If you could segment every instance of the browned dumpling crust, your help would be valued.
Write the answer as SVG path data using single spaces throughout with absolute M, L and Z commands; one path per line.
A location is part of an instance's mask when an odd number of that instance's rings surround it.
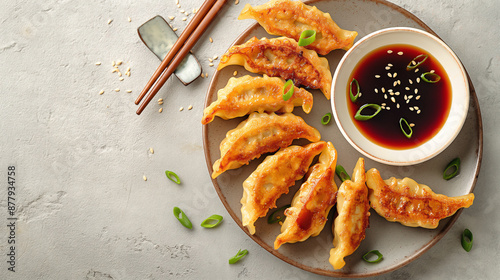
M 370 190 L 369 198 L 371 206 L 379 215 L 392 222 L 398 222 L 406 226 L 434 229 L 438 226 L 440 220 L 453 215 L 459 208 L 468 208 L 473 204 L 474 194 L 471 193 L 466 195 L 455 197 L 448 197 L 444 195 L 434 193 L 428 186 L 418 183 L 410 178 L 398 179 L 392 177 L 386 180 L 382 179 L 378 169 L 371 168 L 367 173 L 367 185 Z
M 265 75 L 262 77 L 255 77 L 246 75 L 238 78 L 234 77 L 230 78 L 226 86 L 218 91 L 218 99 L 205 108 L 202 120 L 202 124 L 206 124 L 210 122 L 217 116 L 225 120 L 244 116 L 252 112 L 292 112 L 295 106 L 302 106 L 305 113 L 310 113 L 313 103 L 313 97 L 311 93 L 302 88 L 294 87 L 294 92 L 291 98 L 286 101 L 283 98 L 283 89 L 285 82 L 283 79 L 276 77 L 269 77 Z
M 277 237 L 274 244 L 274 248 L 277 249 L 284 243 L 289 243 L 302 242 L 312 236 L 317 236 L 323 229 L 327 220 L 328 214 L 335 202 L 337 187 L 334 181 L 336 163 L 337 161 L 337 153 L 332 143 L 328 142 L 320 155 L 318 163 L 314 165 L 308 173 L 308 177 L 295 195 L 289 208 L 285 210 L 286 218 L 281 228 L 281 233 Z
M 348 50 L 353 44 L 354 40 L 357 35 L 357 31 L 350 31 L 342 29 L 333 21 L 329 13 L 324 13 L 315 7 L 306 5 L 300 1 L 280 0 L 271 0 L 270 2 L 252 8 L 250 4 L 246 4 L 238 19 L 255 19 L 269 34 L 288 37 L 298 41 L 302 32 L 306 30 L 316 30 L 316 40 L 305 48 L 313 50 L 322 55 L 327 55 L 331 50 L 340 49 Z
M 220 144 L 221 158 L 215 161 L 213 168 L 212 178 L 214 179 L 226 170 L 239 168 L 243 165 L 247 164 L 252 160 L 259 157 L 263 154 L 276 151 L 280 148 L 286 147 L 290 145 L 294 139 L 305 138 L 312 142 L 316 142 L 320 140 L 321 136 L 318 130 L 306 124 L 303 119 L 290 113 L 286 113 L 281 115 L 262 113 L 252 113 L 247 120 L 243 121 L 234 129 L 227 132 L 226 137 Z
M 352 254 L 359 246 L 361 242 L 365 237 L 365 233 L 366 229 L 369 225 L 370 207 L 368 200 L 368 190 L 365 184 L 366 179 L 365 175 L 364 158 L 359 158 L 353 172 L 352 180 L 347 180 L 342 183 L 337 194 L 337 209 L 338 215 L 334 222 L 333 229 L 334 236 L 333 245 L 335 247 L 330 250 L 330 257 L 329 261 L 334 269 L 341 269 L 345 264 L 344 258 Z
M 242 225 L 247 227 L 251 235 L 255 233 L 255 228 L 254 223 L 260 217 L 265 217 L 269 209 L 275 208 L 277 199 L 282 195 L 288 193 L 290 187 L 294 185 L 296 180 L 301 179 L 306 173 L 314 157 L 320 153 L 327 144 L 322 141 L 318 142 L 309 144 L 303 147 L 299 146 L 291 146 L 280 150 L 275 154 L 267 157 L 247 179 L 243 182 L 243 196 L 241 200 Z
M 300 85 L 314 89 L 320 89 L 328 100 L 330 96 L 332 77 L 327 59 L 323 57 L 319 57 L 315 51 L 309 50 L 299 46 L 294 39 L 284 37 L 269 39 L 263 38 L 260 40 L 255 37 L 243 44 L 231 47 L 222 57 L 219 64 L 218 69 L 219 70 L 229 65 L 239 65 L 244 66 L 246 70 L 255 73 L 259 73 L 274 77 L 280 77 L 286 80 L 291 79 L 297 87 Z

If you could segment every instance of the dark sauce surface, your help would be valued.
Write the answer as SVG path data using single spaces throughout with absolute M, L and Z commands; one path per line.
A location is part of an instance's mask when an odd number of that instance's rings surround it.
M 443 126 L 449 113 L 451 104 L 451 85 L 447 74 L 437 60 L 427 52 L 414 46 L 398 44 L 381 47 L 373 51 L 360 60 L 350 77 L 349 82 L 355 77 L 359 84 L 361 95 L 355 103 L 350 102 L 349 91 L 349 83 L 347 85 L 347 96 L 350 115 L 358 129 L 371 141 L 386 148 L 401 150 L 417 147 L 432 138 Z M 365 121 L 359 121 L 353 118 L 359 108 L 365 104 L 376 104 L 381 105 L 383 109 L 372 119 Z M 407 64 L 420 54 L 425 54 L 429 56 L 424 63 L 412 70 L 406 71 Z M 405 118 L 412 127 L 413 133 L 411 138 L 407 138 L 401 130 L 399 123 L 400 118 Z M 427 83 L 420 78 L 422 74 L 432 70 L 442 78 L 436 83 Z M 370 115 L 373 111 L 363 109 L 363 115 Z M 394 85 L 394 82 L 399 80 L 400 84 Z M 394 94 L 389 93 L 391 88 Z M 396 102 L 391 101 L 392 96 Z M 416 82 L 419 77 L 421 82 Z M 395 78 L 393 73 L 397 73 Z M 388 76 L 389 72 L 392 77 Z

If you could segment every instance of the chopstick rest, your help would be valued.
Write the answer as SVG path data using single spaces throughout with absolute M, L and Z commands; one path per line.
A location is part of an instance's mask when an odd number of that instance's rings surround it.
M 157 15 L 143 24 L 137 29 L 140 38 L 145 45 L 161 60 L 163 60 L 178 38 L 178 37 L 163 17 Z M 198 78 L 202 72 L 202 68 L 196 57 L 190 52 L 183 60 L 174 72 L 178 79 L 186 86 Z

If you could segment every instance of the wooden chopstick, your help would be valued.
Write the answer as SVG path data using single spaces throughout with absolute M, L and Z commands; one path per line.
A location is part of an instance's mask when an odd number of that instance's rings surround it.
M 173 58 L 170 64 L 162 62 L 162 65 L 167 66 L 165 71 L 156 71 L 161 73 L 161 74 L 155 83 L 150 83 L 153 85 L 142 104 L 140 104 L 136 113 L 140 115 L 145 108 L 168 79 L 170 76 L 202 35 L 208 26 L 213 20 L 227 0 L 217 0 L 215 4 L 210 9 L 199 23 L 195 27 L 194 32 L 187 33 L 189 37 L 180 48 L 179 52 L 173 54 Z M 147 90 L 135 101 L 137 105 L 148 91 Z M 207 0 L 203 5 L 209 1 L 214 1 L 212 0 Z M 151 80 L 154 80 L 154 75 Z M 175 48 L 172 48 L 171 52 Z M 192 21 L 194 21 L 194 17 Z
M 150 89 L 161 74 L 167 67 L 178 51 L 179 51 L 191 34 L 210 10 L 216 1 L 217 0 L 206 0 L 202 5 L 199 10 L 181 34 L 175 43 L 167 54 L 146 85 L 139 95 L 135 102 L 136 105 L 138 105 L 142 99 Z

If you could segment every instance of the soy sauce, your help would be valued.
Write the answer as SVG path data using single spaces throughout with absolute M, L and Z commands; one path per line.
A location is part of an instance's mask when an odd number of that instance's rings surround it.
M 451 105 L 451 84 L 447 74 L 440 63 L 433 56 L 421 49 L 410 45 L 399 44 L 385 46 L 377 49 L 368 54 L 356 65 L 347 85 L 347 96 L 349 112 L 353 121 L 362 134 L 375 143 L 386 148 L 401 150 L 414 148 L 424 143 L 433 137 L 443 126 L 449 114 Z M 374 117 L 366 121 L 359 121 L 353 118 L 359 108 L 365 104 L 377 104 L 382 106 L 382 110 Z M 357 80 L 359 84 L 361 95 L 355 103 L 351 102 L 349 95 L 349 84 L 353 78 Z M 424 63 L 413 69 L 407 71 L 407 66 L 413 59 L 421 54 L 428 55 Z M 411 138 L 407 138 L 401 130 L 399 122 L 402 117 L 411 125 L 413 133 Z M 421 74 L 432 71 L 442 78 L 436 83 L 428 83 L 421 78 Z M 362 111 L 364 115 L 371 113 Z

